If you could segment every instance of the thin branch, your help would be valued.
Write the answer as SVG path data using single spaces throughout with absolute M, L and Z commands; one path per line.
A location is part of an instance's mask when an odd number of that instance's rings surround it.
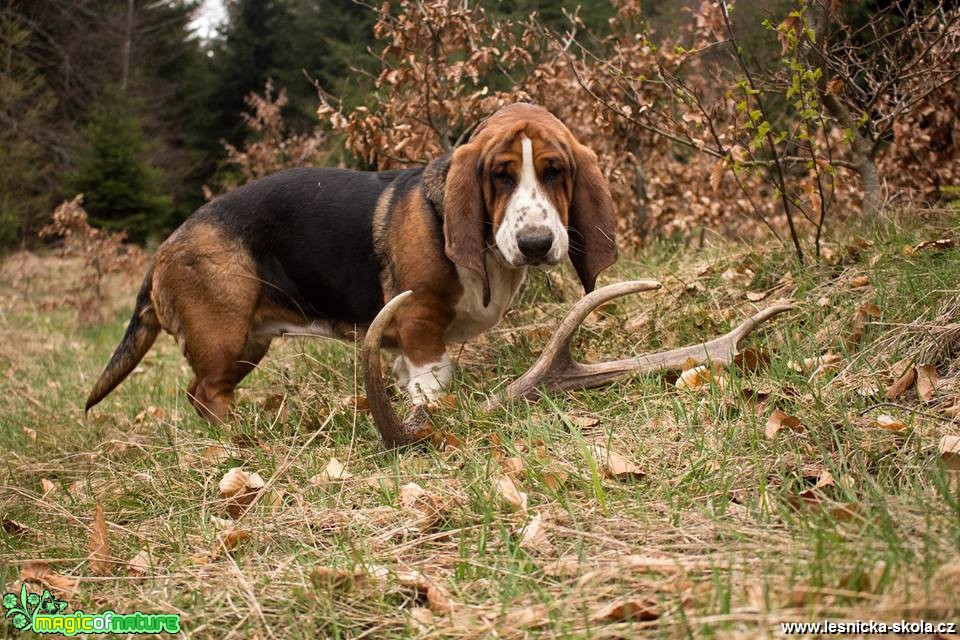
M 779 155 L 772 133 L 768 130 L 765 136 L 769 149 L 773 157 L 782 202 L 790 233 L 799 262 L 803 265 L 804 257 L 790 207 L 790 203 L 787 197 L 785 179 Z M 758 91 L 755 86 L 752 75 L 744 61 L 733 31 L 726 0 L 721 0 L 720 5 L 721 11 L 735 58 L 745 77 L 752 91 Z M 764 106 L 758 92 L 753 96 L 764 121 L 768 121 Z

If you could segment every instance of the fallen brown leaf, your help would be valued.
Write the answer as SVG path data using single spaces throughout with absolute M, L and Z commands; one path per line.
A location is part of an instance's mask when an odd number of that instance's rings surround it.
M 512 511 L 526 511 L 527 499 L 527 494 L 519 490 L 511 477 L 507 475 L 498 475 L 492 479 L 494 491 L 501 501 Z
M 401 585 L 414 589 L 420 594 L 426 596 L 428 606 L 433 613 L 447 614 L 453 611 L 456 606 L 447 590 L 436 581 L 428 578 L 419 572 L 415 571 L 399 571 L 396 576 Z
M 598 426 L 601 419 L 595 416 L 575 414 L 566 414 L 565 417 L 570 423 L 582 429 L 588 429 Z
M 427 404 L 427 409 L 431 411 L 436 411 L 446 409 L 455 408 L 458 403 L 458 396 L 454 393 L 450 393 L 439 397 Z
M 865 275 L 854 276 L 850 281 L 850 288 L 861 288 L 869 285 L 869 277 Z
M 106 576 L 112 573 L 113 565 L 111 561 L 108 540 L 108 532 L 102 505 L 97 501 L 95 508 L 95 512 L 88 539 L 88 546 L 90 553 L 88 558 L 91 570 L 97 575 Z
M 413 607 L 409 610 L 409 614 L 412 624 L 419 632 L 424 633 L 433 629 L 434 625 L 436 624 L 434 616 L 431 610 L 425 607 Z
M 425 531 L 431 529 L 439 522 L 449 505 L 441 497 L 428 492 L 415 483 L 411 482 L 400 487 L 399 494 L 399 501 L 402 508 L 413 516 L 411 527 L 420 531 Z
M 517 476 L 522 474 L 524 467 L 522 459 L 518 457 L 508 457 L 500 460 L 500 466 L 504 473 L 510 476 Z
M 231 455 L 227 449 L 221 445 L 213 445 L 206 448 L 201 455 L 201 459 L 213 465 L 219 464 L 229 459 Z
M 660 608 L 658 602 L 652 598 L 625 598 L 613 601 L 599 608 L 591 615 L 591 619 L 597 622 L 649 621 L 654 620 L 660 617 Z
M 801 421 L 795 416 L 789 415 L 776 407 L 767 422 L 764 433 L 768 439 L 774 439 L 779 431 L 785 428 L 795 432 L 803 431 Z
M 227 511 L 232 518 L 236 519 L 240 518 L 253 502 L 266 483 L 259 474 L 246 472 L 240 467 L 234 467 L 227 472 L 219 482 L 219 498 L 225 501 Z
M 860 342 L 864 334 L 868 317 L 880 318 L 880 309 L 874 304 L 868 303 L 860 306 L 855 313 L 851 325 L 851 331 L 845 341 L 845 345 L 847 349 L 851 349 Z
M 585 564 L 576 556 L 564 556 L 544 566 L 543 570 L 546 575 L 552 577 L 572 577 L 578 575 Z
M 4 518 L 0 521 L 0 525 L 5 532 L 14 536 L 25 536 L 29 531 L 28 527 L 19 521 L 9 518 Z
M 341 398 L 338 403 L 338 406 L 345 409 L 355 410 L 358 412 L 366 412 L 368 408 L 368 404 L 366 396 L 362 395 L 349 395 Z
M 837 522 L 845 522 L 857 517 L 860 516 L 863 510 L 862 505 L 854 503 L 840 503 L 833 506 L 827 511 Z
M 821 492 L 825 489 L 835 486 L 835 482 L 831 473 L 825 469 L 821 469 L 818 474 L 816 482 L 814 486 L 800 493 L 800 497 L 805 501 L 809 503 L 819 503 Z
M 127 564 L 127 574 L 131 576 L 145 576 L 149 573 L 151 568 L 154 564 L 153 560 L 149 553 L 146 549 L 141 549 Z
M 525 629 L 543 627 L 549 622 L 549 611 L 546 605 L 538 604 L 507 611 L 503 618 L 504 622 L 516 627 Z
M 57 490 L 57 486 L 55 483 L 50 480 L 46 478 L 41 478 L 40 483 L 43 497 L 46 497 Z
M 938 448 L 941 462 L 949 469 L 953 471 L 960 471 L 960 436 L 954 435 L 943 435 L 940 440 Z
M 910 366 L 897 380 L 886 389 L 885 395 L 888 400 L 893 401 L 901 395 L 914 384 L 917 376 L 916 368 Z
M 747 291 L 745 295 L 747 300 L 753 302 L 757 302 L 762 300 L 766 298 L 770 293 L 770 291 Z
M 876 304 L 872 303 L 866 303 L 860 306 L 860 310 L 862 310 L 866 316 L 876 319 L 879 319 L 881 316 L 881 310 Z
M 723 159 L 720 159 L 715 162 L 712 168 L 708 181 L 712 191 L 716 192 L 719 191 L 725 167 L 725 163 Z
M 543 482 L 551 491 L 556 492 L 567 482 L 569 475 L 566 471 L 554 465 L 548 465 L 543 472 Z
M 354 477 L 336 457 L 332 457 L 322 472 L 312 477 L 309 482 L 314 486 L 321 487 L 327 486 L 345 481 Z
M 591 452 L 607 476 L 616 479 L 642 479 L 645 475 L 639 466 L 615 452 L 608 449 L 604 446 L 600 444 L 595 444 L 591 446 Z
M 844 361 L 842 356 L 828 352 L 822 355 L 806 358 L 798 363 L 794 361 L 788 361 L 787 366 L 801 373 L 809 371 L 823 372 L 827 371 L 840 369 Z
M 231 528 L 221 532 L 216 536 L 214 544 L 209 557 L 211 561 L 217 558 L 224 552 L 230 553 L 235 550 L 239 543 L 247 539 L 251 536 L 250 532 L 246 530 L 238 528 Z
M 899 419 L 889 415 L 883 414 L 879 414 L 871 421 L 870 426 L 891 431 L 900 431 L 906 428 L 907 425 Z
M 441 451 L 453 452 L 462 449 L 462 441 L 454 434 L 435 431 L 431 437 L 431 441 L 434 448 Z
M 282 393 L 275 393 L 268 396 L 265 400 L 262 408 L 267 412 L 275 414 L 277 419 L 281 422 L 285 421 L 289 416 L 289 403 L 286 394 Z
M 684 370 L 676 381 L 675 386 L 678 388 L 684 388 L 695 389 L 700 388 L 708 384 L 713 378 L 713 373 L 710 368 L 704 365 L 700 365 Z
M 929 248 L 932 249 L 940 250 L 952 247 L 956 244 L 956 238 L 941 238 L 922 242 L 914 247 L 913 246 L 914 252 L 924 250 Z
M 455 604 L 446 589 L 436 584 L 431 584 L 426 593 L 427 601 L 429 609 L 434 613 L 445 614 L 450 613 L 455 609 Z
M 150 417 L 158 421 L 165 420 L 166 414 L 164 410 L 155 406 L 149 406 L 138 414 L 133 421 L 137 424 L 143 423 L 146 418 Z
M 352 570 L 343 568 L 338 568 L 322 566 L 317 566 L 311 572 L 310 577 L 315 588 L 335 590 L 352 588 L 359 582 L 363 581 L 367 576 L 366 572 L 362 567 L 358 567 Z
M 79 581 L 75 579 L 55 573 L 50 566 L 42 562 L 28 562 L 21 566 L 20 573 L 20 580 L 30 582 L 36 582 L 44 584 L 52 590 L 69 597 L 75 594 L 79 585 Z
M 918 398 L 925 403 L 929 403 L 932 399 L 935 391 L 938 379 L 938 375 L 935 366 L 931 364 L 925 364 L 917 366 L 917 378 L 916 382 Z
M 765 366 L 769 363 L 770 355 L 764 348 L 748 347 L 734 356 L 734 364 L 740 371 L 754 372 Z
M 520 547 L 530 552 L 545 554 L 549 553 L 553 550 L 553 546 L 546 533 L 543 515 L 539 513 L 528 521 L 522 530 L 520 538 Z
M 619 559 L 618 564 L 638 572 L 657 573 L 665 574 L 669 575 L 682 574 L 685 570 L 675 559 L 667 557 L 654 557 L 636 554 L 631 554 Z

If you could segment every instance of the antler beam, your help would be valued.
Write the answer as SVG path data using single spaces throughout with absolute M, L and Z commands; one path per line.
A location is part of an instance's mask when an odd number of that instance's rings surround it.
M 739 342 L 761 324 L 771 318 L 794 308 L 792 304 L 777 304 L 757 313 L 726 334 L 710 341 L 665 351 L 598 363 L 579 363 L 573 357 L 569 347 L 575 331 L 592 311 L 610 300 L 632 293 L 659 289 L 661 285 L 655 280 L 639 280 L 608 285 L 585 296 L 572 307 L 548 341 L 541 355 L 530 369 L 485 404 L 485 410 L 493 410 L 505 401 L 538 396 L 542 391 L 567 390 L 601 386 L 629 374 L 681 370 L 688 362 L 730 364 L 736 354 Z M 362 353 L 368 402 L 375 422 L 386 444 L 392 447 L 404 446 L 428 437 L 430 433 L 428 416 L 423 405 L 417 405 L 410 416 L 401 423 L 393 411 L 382 374 L 379 351 L 383 332 L 392 319 L 394 314 L 412 292 L 408 291 L 393 298 L 376 317 L 366 334 Z

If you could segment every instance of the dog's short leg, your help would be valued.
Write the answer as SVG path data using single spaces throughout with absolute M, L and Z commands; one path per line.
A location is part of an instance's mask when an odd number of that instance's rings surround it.
M 410 375 L 407 363 L 403 355 L 398 355 L 396 358 L 392 367 L 392 375 L 395 382 L 399 387 L 406 389 L 409 382 Z
M 439 360 L 421 365 L 417 365 L 407 360 L 405 356 L 401 356 L 405 361 L 405 366 L 409 374 L 404 386 L 408 394 L 415 403 L 422 403 L 431 402 L 439 398 L 449 389 L 452 378 L 452 363 L 445 352 Z
M 242 246 L 215 227 L 203 223 L 182 228 L 165 243 L 155 262 L 152 299 L 162 326 L 176 337 L 195 375 L 187 390 L 190 402 L 201 416 L 212 422 L 221 421 L 228 416 L 234 388 L 252 370 L 267 351 L 269 341 L 251 336 L 251 324 L 260 294 L 260 283 L 253 260 Z
M 191 403 L 202 417 L 212 422 L 223 420 L 228 415 L 233 398 L 233 393 L 236 386 L 246 375 L 252 371 L 267 352 L 270 342 L 248 341 L 239 352 L 223 342 L 219 357 L 208 357 L 197 365 L 197 375 L 187 389 Z
M 401 354 L 394 366 L 394 373 L 399 385 L 404 388 L 413 401 L 418 404 L 436 400 L 448 390 L 452 379 L 452 364 L 446 353 L 444 342 L 444 333 L 452 318 L 452 314 L 444 311 L 445 307 L 427 295 L 422 295 L 412 298 L 397 314 L 396 325 Z

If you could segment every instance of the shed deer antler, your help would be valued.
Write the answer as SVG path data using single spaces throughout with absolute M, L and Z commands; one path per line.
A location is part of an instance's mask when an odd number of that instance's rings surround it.
M 484 407 L 488 412 L 506 401 L 536 396 L 543 391 L 576 389 L 601 386 L 629 374 L 680 370 L 689 362 L 730 364 L 737 352 L 738 343 L 761 324 L 776 315 L 793 309 L 793 304 L 774 305 L 757 313 L 726 334 L 710 341 L 665 351 L 598 363 L 582 363 L 575 361 L 569 349 L 574 332 L 591 312 L 608 301 L 631 293 L 658 289 L 662 286 L 655 280 L 640 280 L 614 284 L 598 289 L 579 300 L 568 312 L 548 341 L 538 360 L 521 376 L 487 402 Z M 392 447 L 404 446 L 421 440 L 430 435 L 428 416 L 423 405 L 416 405 L 412 414 L 402 423 L 393 410 L 382 374 L 380 351 L 382 334 L 396 311 L 413 292 L 407 291 L 390 300 L 376 317 L 366 333 L 362 350 L 368 405 L 385 444 Z

